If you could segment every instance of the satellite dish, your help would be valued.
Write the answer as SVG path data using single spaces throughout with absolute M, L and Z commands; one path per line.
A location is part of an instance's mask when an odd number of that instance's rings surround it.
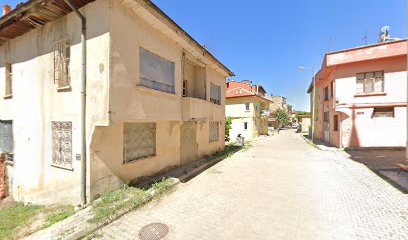
M 383 26 L 380 31 L 382 32 L 380 33 L 386 34 L 384 33 L 389 33 L 391 28 L 390 26 Z

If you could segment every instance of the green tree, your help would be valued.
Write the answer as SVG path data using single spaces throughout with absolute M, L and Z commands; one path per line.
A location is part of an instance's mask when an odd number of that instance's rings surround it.
M 291 123 L 290 117 L 289 116 L 287 112 L 283 109 L 277 109 L 275 113 L 276 115 L 276 119 L 279 124 L 279 125 L 283 125 L 285 126 Z
M 302 111 L 298 111 L 300 112 L 296 112 L 295 118 L 299 121 L 299 116 L 302 115 L 311 115 L 311 113 L 310 112 Z
M 232 127 L 231 128 L 232 122 L 232 118 L 230 117 L 226 117 L 225 128 L 225 141 L 228 141 L 226 142 L 230 141 L 230 130 Z

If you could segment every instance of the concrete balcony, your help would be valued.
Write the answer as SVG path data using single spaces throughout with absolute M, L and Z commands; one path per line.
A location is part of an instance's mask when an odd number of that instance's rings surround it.
M 198 119 L 207 119 L 215 121 L 220 121 L 225 119 L 225 111 L 223 106 L 212 103 L 212 102 L 196 98 L 188 97 L 182 97 L 182 117 L 183 121 Z

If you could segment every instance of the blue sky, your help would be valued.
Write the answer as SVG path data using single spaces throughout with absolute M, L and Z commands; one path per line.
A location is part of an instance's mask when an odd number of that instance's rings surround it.
M 249 79 L 264 86 L 269 93 L 286 96 L 296 110 L 309 110 L 309 100 L 306 89 L 312 76 L 310 72 L 297 70 L 299 66 L 319 68 L 324 54 L 329 48 L 329 40 L 332 35 L 330 50 L 336 50 L 364 45 L 362 38 L 367 30 L 369 44 L 376 42 L 380 28 L 385 25 L 391 26 L 391 35 L 395 37 L 406 38 L 406 0 L 294 0 L 290 1 L 264 0 L 251 1 L 241 0 L 152 0 L 199 42 L 203 45 L 236 74 L 236 80 Z M 14 6 L 18 1 L 5 1 Z
M 154 0 L 154 2 L 197 40 L 204 45 L 220 60 L 235 73 L 237 80 L 248 79 L 263 85 L 270 94 L 287 96 L 289 102 L 294 105 L 296 110 L 309 110 L 309 98 L 306 93 L 306 89 L 312 76 L 311 72 L 297 70 L 299 66 L 320 68 L 324 53 L 328 50 L 330 36 L 332 36 L 330 50 L 336 50 L 364 45 L 362 38 L 367 30 L 368 43 L 375 43 L 378 37 L 379 29 L 385 25 L 391 26 L 391 35 L 395 37 L 406 38 L 406 0 L 294 0 L 290 1 L 260 0 L 256 1 L 240 0 Z

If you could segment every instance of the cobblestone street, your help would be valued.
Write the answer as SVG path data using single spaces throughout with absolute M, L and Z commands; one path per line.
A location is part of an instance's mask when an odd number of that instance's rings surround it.
M 361 164 L 348 159 L 340 152 L 321 151 L 306 143 L 299 134 L 295 134 L 292 130 L 286 130 L 277 135 L 253 143 L 253 147 L 248 150 L 240 152 L 214 166 L 188 182 L 178 186 L 176 191 L 140 209 L 130 213 L 103 228 L 97 233 L 96 238 L 107 239 L 138 239 L 139 232 L 143 226 L 152 223 L 163 223 L 169 227 L 169 232 L 164 239 L 188 240 L 199 239 L 370 239 L 408 239 L 408 197 Z

